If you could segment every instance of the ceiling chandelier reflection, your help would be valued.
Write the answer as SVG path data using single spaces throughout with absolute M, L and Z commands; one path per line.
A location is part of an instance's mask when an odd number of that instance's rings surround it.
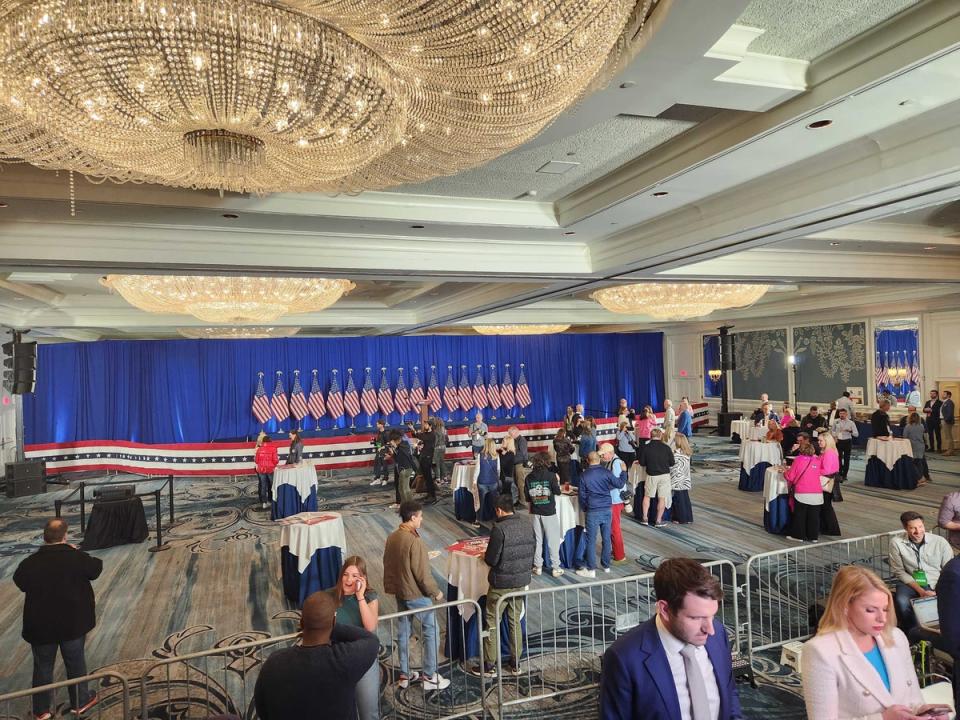
M 504 325 L 476 325 L 472 328 L 478 333 L 484 335 L 538 335 L 562 333 L 570 328 L 571 324 L 506 324 Z
M 592 87 L 608 78 L 626 41 L 620 38 L 629 19 L 633 29 L 648 17 L 655 0 L 492 0 L 488 2 L 381 0 L 11 0 L 0 11 L 0 158 L 114 180 L 247 192 L 371 189 L 421 181 L 481 164 L 529 140 Z
M 196 339 L 246 339 L 269 338 L 283 338 L 295 336 L 302 328 L 296 327 L 286 327 L 242 326 L 240 327 L 208 327 L 178 328 L 179 334 L 187 338 Z
M 705 316 L 717 310 L 746 306 L 755 302 L 767 292 L 769 285 L 710 283 L 680 283 L 651 282 L 606 288 L 594 292 L 590 296 L 607 310 L 618 313 L 644 315 L 663 320 L 681 320 Z
M 191 315 L 205 322 L 230 324 L 239 323 L 269 323 L 289 314 L 320 311 L 330 306 L 355 287 L 351 281 L 342 279 L 279 277 L 189 276 L 132 275 L 108 275 L 100 281 L 105 286 L 117 292 L 130 304 L 144 311 L 154 313 Z

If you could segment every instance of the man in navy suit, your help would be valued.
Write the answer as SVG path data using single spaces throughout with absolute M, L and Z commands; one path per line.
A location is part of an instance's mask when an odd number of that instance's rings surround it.
M 604 654 L 600 686 L 600 717 L 605 720 L 735 720 L 743 717 L 731 665 L 731 655 L 724 626 L 715 618 L 723 593 L 719 581 L 696 560 L 677 558 L 662 563 L 654 576 L 657 616 L 617 640 Z

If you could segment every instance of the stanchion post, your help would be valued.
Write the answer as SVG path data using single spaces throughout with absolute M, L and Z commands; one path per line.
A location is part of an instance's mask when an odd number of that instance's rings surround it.
M 157 545 L 152 547 L 148 548 L 148 552 L 158 552 L 170 549 L 170 545 L 163 543 L 162 536 L 162 520 L 161 497 L 161 490 L 159 489 L 154 491 L 157 538 Z
M 169 511 L 169 520 L 171 524 L 174 522 L 174 477 L 172 474 L 168 476 L 168 481 Z
M 84 535 L 85 531 L 86 516 L 85 507 L 85 483 L 81 481 L 79 489 L 80 493 L 80 533 Z
M 57 518 L 61 518 L 62 500 L 56 500 L 55 503 L 55 513 Z

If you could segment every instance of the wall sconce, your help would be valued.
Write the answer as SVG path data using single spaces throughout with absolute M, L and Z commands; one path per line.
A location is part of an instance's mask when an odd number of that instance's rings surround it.
M 712 369 L 708 371 L 708 375 L 711 381 L 715 383 L 721 379 L 722 375 L 722 371 L 718 369 Z
M 787 356 L 787 361 L 789 365 L 794 366 L 797 364 L 797 360 L 796 356 L 791 354 Z

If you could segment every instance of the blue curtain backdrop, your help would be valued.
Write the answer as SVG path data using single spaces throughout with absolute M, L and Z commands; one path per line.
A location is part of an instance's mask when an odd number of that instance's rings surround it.
M 879 330 L 875 332 L 875 351 L 879 353 L 880 363 L 885 367 L 901 365 L 905 362 L 909 371 L 914 359 L 914 353 L 917 352 L 917 360 L 919 364 L 919 354 L 918 331 L 914 329 L 907 329 L 903 330 Z M 886 389 L 902 397 L 912 389 L 909 373 L 905 383 L 893 385 L 888 380 L 880 389 Z
M 454 366 L 458 383 L 461 364 L 466 364 L 472 388 L 478 363 L 483 365 L 485 381 L 489 380 L 489 365 L 496 364 L 499 381 L 508 362 L 514 384 L 524 363 L 533 403 L 524 413 L 526 422 L 560 419 L 567 405 L 581 402 L 591 414 L 613 414 L 619 398 L 625 396 L 634 407 L 649 403 L 659 409 L 664 396 L 662 333 L 570 335 L 515 337 L 429 336 L 326 339 L 120 341 L 43 345 L 39 346 L 37 391 L 24 397 L 25 440 L 28 444 L 103 439 L 156 443 L 201 442 L 250 436 L 261 429 L 250 410 L 259 370 L 264 372 L 265 391 L 272 396 L 276 370 L 282 370 L 286 395 L 291 393 L 294 369 L 299 369 L 305 395 L 309 393 L 312 369 L 316 368 L 326 397 L 332 368 L 338 369 L 341 389 L 346 385 L 347 368 L 352 366 L 358 391 L 362 388 L 365 367 L 371 367 L 374 386 L 379 386 L 380 368 L 386 365 L 391 389 L 396 389 L 397 368 L 401 366 L 409 389 L 414 364 L 419 367 L 422 384 L 427 386 L 431 364 L 436 364 L 441 391 L 446 382 L 448 364 Z M 293 421 L 269 421 L 267 431 L 289 430 Z M 496 411 L 497 420 L 520 417 L 518 408 L 506 415 L 502 409 Z M 317 425 L 309 415 L 303 422 L 304 430 L 314 430 Z M 329 416 L 320 419 L 320 430 L 335 426 Z M 387 418 L 392 425 L 401 422 L 399 412 Z M 367 427 L 367 417 L 358 416 L 357 427 Z M 465 413 L 456 411 L 452 419 L 460 422 Z M 343 417 L 336 425 L 344 428 L 350 421 Z M 439 415 L 450 420 L 444 408 Z
M 712 369 L 720 369 L 720 339 L 719 335 L 712 335 L 708 336 L 703 336 L 703 367 L 704 389 L 704 397 L 721 397 L 724 377 L 715 382 L 711 380 L 708 373 Z

